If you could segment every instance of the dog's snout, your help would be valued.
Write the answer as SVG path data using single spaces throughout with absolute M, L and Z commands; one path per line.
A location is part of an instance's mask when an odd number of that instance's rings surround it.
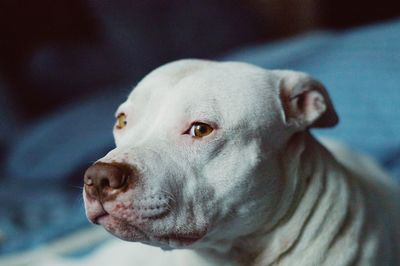
M 84 175 L 85 190 L 88 195 L 94 198 L 101 200 L 105 200 L 111 196 L 114 195 L 128 186 L 128 185 L 133 183 L 137 177 L 137 176 L 133 168 L 126 164 L 118 163 L 100 163 L 102 162 L 94 164 L 87 169 Z
M 119 188 L 123 186 L 126 180 L 126 171 L 119 166 L 118 165 L 102 163 L 98 163 L 91 166 L 86 170 L 84 178 L 84 183 L 89 186 L 93 185 L 99 188 L 110 187 L 115 189 Z

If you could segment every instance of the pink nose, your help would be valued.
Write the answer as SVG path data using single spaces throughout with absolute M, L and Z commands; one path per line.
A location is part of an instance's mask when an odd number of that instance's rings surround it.
M 85 190 L 88 196 L 103 201 L 111 199 L 119 192 L 124 191 L 130 185 L 128 184 L 134 185 L 133 180 L 137 179 L 136 171 L 129 165 L 120 163 L 103 163 L 99 162 L 94 164 L 87 169 L 84 175 Z

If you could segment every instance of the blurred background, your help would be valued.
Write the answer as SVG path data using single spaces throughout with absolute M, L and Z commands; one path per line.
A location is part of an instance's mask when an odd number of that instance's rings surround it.
M 12 259 L 47 246 L 79 230 L 89 227 L 83 212 L 80 194 L 83 170 L 113 146 L 111 129 L 114 122 L 114 112 L 119 103 L 123 101 L 134 85 L 149 71 L 166 62 L 187 57 L 245 61 L 269 68 L 289 68 L 309 72 L 326 84 L 342 119 L 340 126 L 330 131 L 315 132 L 317 134 L 335 137 L 379 160 L 398 180 L 400 169 L 400 111 L 398 105 L 400 98 L 400 9 L 396 0 L 369 1 L 355 0 L 206 0 L 135 1 L 123 0 L 106 1 L 84 0 L 35 1 L 1 0 L 0 8 L 0 263 L 17 263 L 27 265 L 26 261 Z M 59 253 L 77 255 L 78 251 L 73 248 Z

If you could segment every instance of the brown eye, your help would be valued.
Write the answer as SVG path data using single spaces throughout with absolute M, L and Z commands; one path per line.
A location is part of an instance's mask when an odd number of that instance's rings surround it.
M 127 124 L 126 115 L 123 113 L 119 113 L 117 117 L 116 127 L 117 129 L 121 129 L 125 127 Z
M 196 137 L 199 138 L 204 137 L 210 134 L 213 130 L 213 128 L 209 125 L 204 123 L 198 122 L 194 123 L 193 123 L 189 131 L 189 133 L 192 137 Z

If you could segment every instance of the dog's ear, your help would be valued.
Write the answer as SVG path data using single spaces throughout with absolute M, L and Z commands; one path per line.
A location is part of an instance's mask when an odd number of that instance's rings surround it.
M 279 90 L 280 98 L 283 110 L 285 122 L 288 126 L 294 127 L 297 129 L 304 129 L 312 127 L 317 127 L 321 128 L 326 127 L 334 127 L 338 122 L 338 117 L 328 94 L 324 86 L 320 82 L 301 72 L 287 71 L 275 71 L 280 75 Z

